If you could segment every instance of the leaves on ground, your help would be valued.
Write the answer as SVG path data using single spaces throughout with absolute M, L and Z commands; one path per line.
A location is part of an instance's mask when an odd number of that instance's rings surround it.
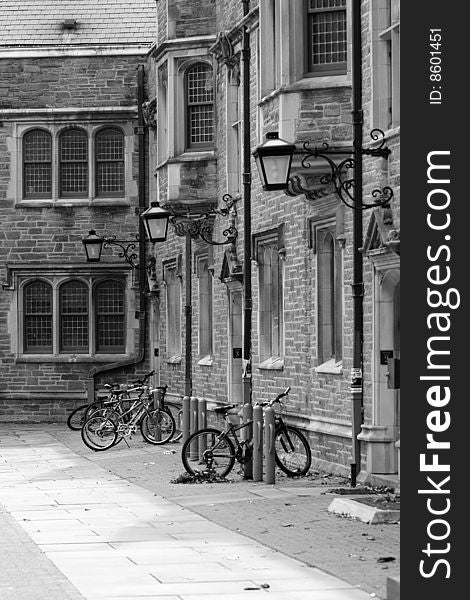
M 227 483 L 228 480 L 220 476 L 216 473 L 204 472 L 198 472 L 192 475 L 186 472 L 184 472 L 178 476 L 174 479 L 170 480 L 170 483 L 175 484 L 189 484 L 212 483 Z

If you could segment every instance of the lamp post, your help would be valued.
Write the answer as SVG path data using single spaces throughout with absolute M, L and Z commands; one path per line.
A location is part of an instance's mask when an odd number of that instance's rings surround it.
M 391 150 L 385 146 L 385 134 L 379 129 L 373 129 L 370 133 L 371 140 L 378 144 L 372 148 L 363 148 L 362 78 L 361 21 L 360 0 L 353 0 L 352 22 L 353 42 L 352 112 L 353 116 L 353 147 L 349 150 L 331 148 L 326 142 L 320 147 L 311 148 L 309 142 L 304 142 L 302 149 L 298 150 L 295 145 L 280 139 L 276 133 L 268 133 L 266 142 L 258 146 L 253 153 L 258 166 L 260 179 L 265 190 L 285 190 L 287 194 L 303 194 L 312 199 L 316 198 L 315 192 L 303 186 L 298 176 L 290 177 L 290 170 L 294 155 L 301 155 L 301 168 L 310 169 L 312 161 L 318 159 L 323 160 L 327 165 L 329 173 L 320 179 L 321 183 L 331 183 L 340 201 L 353 210 L 353 279 L 351 283 L 353 300 L 353 362 L 351 371 L 352 435 L 351 486 L 356 486 L 356 477 L 361 468 L 360 443 L 356 436 L 360 433 L 362 422 L 363 387 L 363 299 L 364 295 L 362 241 L 362 211 L 369 209 L 388 205 L 393 197 L 393 190 L 387 186 L 381 189 L 377 188 L 372 191 L 372 202 L 363 202 L 362 160 L 364 155 L 387 159 Z M 350 170 L 354 171 L 352 178 L 347 174 Z

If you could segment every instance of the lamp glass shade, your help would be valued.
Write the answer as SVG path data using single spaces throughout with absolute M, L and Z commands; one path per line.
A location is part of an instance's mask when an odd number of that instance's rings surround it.
M 140 215 L 143 221 L 148 239 L 152 242 L 162 242 L 166 240 L 167 235 L 168 223 L 171 213 L 160 207 L 158 202 L 152 202 L 150 207 Z
M 98 262 L 100 261 L 103 243 L 103 238 L 99 237 L 94 230 L 91 230 L 86 238 L 82 239 L 83 244 L 85 249 L 87 261 L 90 262 Z
M 287 142 L 279 138 L 277 132 L 272 132 L 267 135 L 267 141 L 257 147 L 253 153 L 256 161 L 258 170 L 263 188 L 268 191 L 273 190 L 283 190 L 287 188 L 292 160 L 295 149 L 295 145 Z

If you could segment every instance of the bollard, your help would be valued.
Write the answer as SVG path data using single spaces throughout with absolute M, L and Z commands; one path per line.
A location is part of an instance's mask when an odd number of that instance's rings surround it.
M 153 393 L 153 407 L 156 411 L 156 409 L 161 409 L 161 406 L 162 392 L 160 389 L 156 389 Z
M 275 411 L 271 406 L 265 409 L 265 416 L 264 420 L 265 424 L 265 439 L 264 437 L 265 445 L 265 480 L 267 484 L 275 484 Z
M 244 474 L 244 479 L 252 479 L 253 475 L 252 445 L 253 439 L 253 429 L 252 425 L 253 413 L 253 406 L 249 403 L 243 404 L 243 423 L 251 422 L 250 424 L 242 430 L 245 432 L 244 437 L 247 445 L 248 459 L 243 468 Z
M 198 399 L 195 397 L 190 397 L 190 431 L 191 435 L 198 430 Z M 190 460 L 198 460 L 199 454 L 198 447 L 193 443 L 191 443 L 190 454 Z
M 201 397 L 198 401 L 198 426 L 199 430 L 203 429 L 207 427 L 207 401 Z M 206 440 L 201 436 L 199 439 L 199 449 L 198 447 L 199 455 L 199 461 L 202 462 L 203 460 L 203 455 L 206 448 Z
M 261 406 L 257 405 L 253 408 L 253 481 L 263 481 L 263 410 Z
M 190 432 L 190 396 L 184 396 L 182 400 L 182 408 L 183 412 L 182 421 L 182 439 L 183 443 L 189 438 Z

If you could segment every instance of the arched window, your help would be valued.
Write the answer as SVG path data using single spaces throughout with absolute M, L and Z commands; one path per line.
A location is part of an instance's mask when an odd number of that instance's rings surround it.
M 83 197 L 87 195 L 88 189 L 88 140 L 87 135 L 84 131 L 77 129 L 68 129 L 61 134 L 59 140 L 59 188 L 61 197 Z
M 52 139 L 49 132 L 39 129 L 35 129 L 26 133 L 23 138 L 23 194 L 25 198 L 50 198 L 52 191 Z
M 63 284 L 59 290 L 60 333 L 60 352 L 89 353 L 89 340 L 88 333 L 89 325 L 88 316 L 89 312 L 88 301 L 88 287 L 85 283 L 73 280 Z
M 122 132 L 114 128 L 107 128 L 102 130 L 96 135 L 95 142 L 96 176 L 96 192 L 97 196 L 122 196 L 124 193 L 124 137 Z
M 25 286 L 23 295 L 24 325 L 24 351 L 31 353 L 48 353 L 52 352 L 53 343 L 52 312 L 52 287 L 48 284 L 40 280 L 29 283 Z
M 108 353 L 125 352 L 125 320 L 124 289 L 122 283 L 114 280 L 109 280 L 96 285 L 95 294 L 96 326 L 96 351 L 100 352 Z
M 210 65 L 203 63 L 198 63 L 186 71 L 186 98 L 187 120 L 187 147 L 192 148 L 211 146 L 214 140 L 214 118 L 213 95 L 213 73 Z

